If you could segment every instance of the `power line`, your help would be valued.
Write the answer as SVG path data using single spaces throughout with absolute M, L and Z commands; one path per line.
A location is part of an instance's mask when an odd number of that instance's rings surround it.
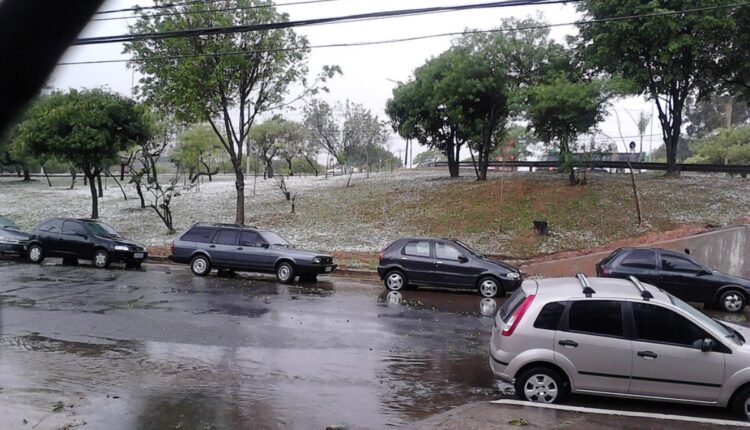
M 284 3 L 272 4 L 274 3 L 239 7 L 241 6 L 214 9 L 174 12 L 154 13 L 147 16 L 151 17 L 173 16 L 185 14 L 201 14 L 215 12 L 242 10 L 249 10 L 271 8 L 299 5 L 304 5 L 340 1 L 342 0 L 306 0 Z M 171 4 L 139 8 L 135 8 L 115 10 L 98 12 L 97 14 L 106 14 L 120 12 L 129 12 L 135 14 L 147 9 L 165 9 L 180 5 L 202 4 L 209 3 L 216 3 L 226 0 L 215 0 L 213 1 L 194 2 L 180 3 L 169 3 Z M 134 19 L 134 16 L 119 16 L 117 17 L 95 18 L 90 21 L 102 21 L 121 20 Z
M 75 46 L 98 44 L 130 42 L 141 40 L 157 40 L 171 38 L 188 37 L 204 35 L 215 35 L 244 32 L 273 30 L 305 26 L 358 21 L 372 19 L 383 19 L 432 13 L 443 13 L 469 10 L 488 9 L 517 6 L 527 6 L 548 4 L 565 3 L 579 0 L 505 0 L 491 3 L 477 3 L 465 5 L 443 6 L 374 12 L 334 17 L 321 18 L 293 21 L 220 27 L 216 27 L 148 33 L 132 34 L 83 38 L 78 39 L 71 44 Z
M 584 24 L 617 21 L 684 14 L 724 8 L 732 8 L 748 6 L 750 2 L 729 5 L 706 7 L 676 11 L 658 12 L 647 14 L 614 17 L 591 20 L 581 20 L 563 23 L 546 24 L 500 29 L 478 30 L 470 30 L 459 32 L 451 32 L 384 40 L 344 43 L 327 44 L 259 50 L 247 50 L 192 54 L 188 54 L 152 57 L 139 59 L 121 59 L 68 62 L 58 63 L 58 66 L 85 65 L 131 62 L 137 63 L 142 62 L 188 58 L 233 55 L 242 55 L 315 49 L 367 46 L 398 43 L 445 37 L 458 36 L 473 34 L 502 33 L 526 31 Z

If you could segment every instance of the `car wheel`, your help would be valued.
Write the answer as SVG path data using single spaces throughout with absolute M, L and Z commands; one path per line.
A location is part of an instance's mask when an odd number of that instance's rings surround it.
M 557 403 L 563 399 L 567 393 L 567 387 L 563 379 L 557 371 L 544 367 L 537 367 L 526 370 L 516 377 L 515 388 L 516 395 L 519 399 L 539 403 Z
M 35 244 L 29 248 L 28 255 L 29 260 L 35 263 L 41 263 L 45 257 L 41 245 Z
M 742 389 L 735 395 L 731 405 L 730 405 L 733 411 L 740 416 L 745 418 L 746 420 L 750 420 L 750 386 L 746 386 L 746 387 Z
M 399 291 L 404 289 L 408 286 L 407 280 L 404 274 L 399 271 L 395 270 L 386 274 L 384 280 L 384 284 L 387 290 L 392 291 Z
M 480 279 L 478 283 L 478 289 L 480 294 L 484 297 L 489 298 L 493 298 L 497 296 L 500 292 L 500 288 L 498 280 L 493 277 L 487 276 Z
M 746 300 L 744 294 L 738 290 L 734 289 L 730 289 L 722 293 L 719 299 L 718 303 L 718 307 L 725 312 L 736 313 L 742 312 L 746 304 Z
M 206 276 L 210 273 L 211 269 L 211 264 L 207 257 L 203 255 L 196 255 L 191 261 L 191 270 L 195 276 Z
M 294 268 L 291 263 L 287 262 L 282 262 L 277 266 L 276 273 L 277 278 L 280 282 L 285 283 L 289 283 L 293 282 L 295 275 Z
M 95 251 L 92 259 L 95 267 L 100 269 L 107 268 L 110 263 L 110 259 L 109 255 L 107 251 L 102 249 L 100 249 Z

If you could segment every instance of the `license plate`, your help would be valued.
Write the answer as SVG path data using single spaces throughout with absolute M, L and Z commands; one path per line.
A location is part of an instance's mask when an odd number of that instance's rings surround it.
M 142 259 L 144 257 L 144 253 L 134 253 L 134 258 L 137 259 Z
M 326 267 L 325 270 L 326 272 L 330 272 L 332 271 L 332 267 L 328 266 L 330 267 Z

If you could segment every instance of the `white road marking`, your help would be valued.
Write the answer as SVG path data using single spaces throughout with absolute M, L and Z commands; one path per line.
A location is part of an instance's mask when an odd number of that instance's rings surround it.
M 543 408 L 575 412 L 622 416 L 644 418 L 681 421 L 724 426 L 746 427 L 750 427 L 750 423 L 741 421 L 736 421 L 685 416 L 678 415 L 637 412 L 593 408 L 553 404 L 547 404 L 506 399 L 491 401 L 491 403 L 498 404 Z

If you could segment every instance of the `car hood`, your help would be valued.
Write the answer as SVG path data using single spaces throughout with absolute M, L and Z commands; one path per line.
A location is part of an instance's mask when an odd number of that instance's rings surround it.
M 711 276 L 716 280 L 720 282 L 728 284 L 732 284 L 741 286 L 745 288 L 750 288 L 750 280 L 741 277 L 730 275 L 725 274 L 720 272 L 714 272 Z
M 10 228 L 0 228 L 0 237 L 7 237 L 15 239 L 27 240 L 31 238 L 31 234 L 22 231 Z
M 505 272 L 515 272 L 520 273 L 520 270 L 511 265 L 498 260 L 490 259 L 486 257 L 481 257 L 480 260 L 489 266 L 500 269 Z
M 273 249 L 279 250 L 283 251 L 285 255 L 294 258 L 308 258 L 312 259 L 312 258 L 317 256 L 326 257 L 333 257 L 327 254 L 319 253 L 302 249 L 291 248 L 282 247 L 278 246 L 274 246 Z
M 124 238 L 117 238 L 106 236 L 97 236 L 99 237 L 107 240 L 111 240 L 113 243 L 113 245 L 122 245 L 131 247 L 142 248 L 145 250 L 144 246 Z

